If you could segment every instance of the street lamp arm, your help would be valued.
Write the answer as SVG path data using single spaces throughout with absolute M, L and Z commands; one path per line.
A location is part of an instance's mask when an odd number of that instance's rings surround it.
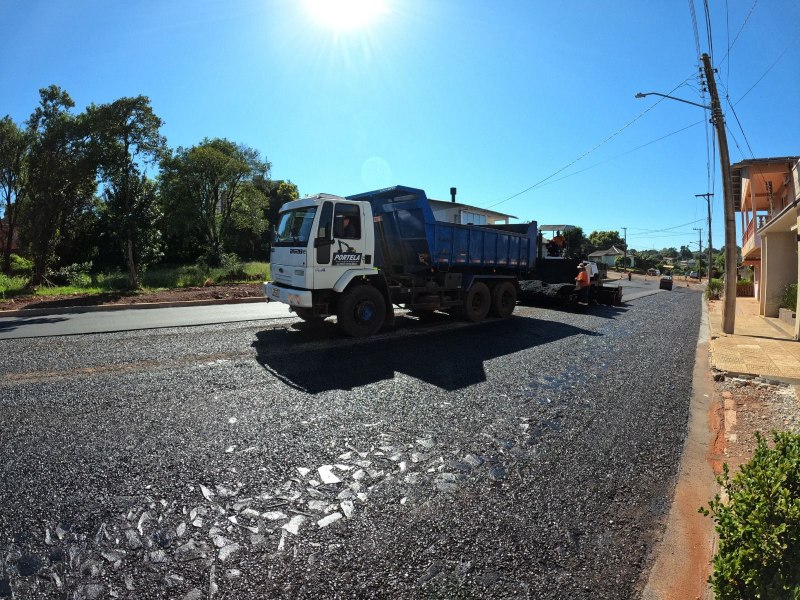
M 682 99 L 668 95 L 660 93 L 655 92 L 643 93 L 640 92 L 635 95 L 635 98 L 643 98 L 650 95 L 654 95 L 675 100 L 681 102 L 685 103 L 706 109 L 711 110 L 710 106 L 705 105 Z

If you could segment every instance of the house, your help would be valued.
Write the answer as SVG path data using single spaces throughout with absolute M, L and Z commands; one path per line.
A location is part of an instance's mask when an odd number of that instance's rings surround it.
M 517 219 L 515 216 L 469 205 L 456 202 L 456 188 L 451 188 L 451 202 L 432 199 L 428 199 L 435 218 L 438 221 L 453 223 L 480 225 L 508 224 L 510 219 Z
M 743 265 L 754 267 L 754 293 L 759 302 L 759 314 L 766 317 L 777 317 L 782 296 L 787 285 L 800 281 L 798 265 L 800 205 L 800 156 L 787 157 L 750 159 L 731 165 L 732 188 L 735 211 L 740 214 L 742 237 L 742 253 Z M 800 321 L 795 322 L 795 339 L 800 339 Z
M 588 256 L 589 261 L 602 263 L 612 267 L 616 265 L 616 261 L 618 257 L 625 257 L 626 255 L 625 251 L 620 249 L 615 246 L 613 246 L 606 250 L 602 250 L 591 253 Z M 628 265 L 630 267 L 634 266 L 634 257 L 631 255 L 627 255 Z

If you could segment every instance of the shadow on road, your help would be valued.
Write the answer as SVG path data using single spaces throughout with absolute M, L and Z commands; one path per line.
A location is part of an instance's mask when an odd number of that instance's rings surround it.
M 0 321 L 0 332 L 7 332 L 12 331 L 20 327 L 27 325 L 48 324 L 55 323 L 67 320 L 67 317 L 11 317 Z
M 521 317 L 490 321 L 473 325 L 454 323 L 449 317 L 437 315 L 423 322 L 410 317 L 398 317 L 396 330 L 365 340 L 344 339 L 332 322 L 311 325 L 303 323 L 289 329 L 275 329 L 259 332 L 253 346 L 257 351 L 256 359 L 267 371 L 294 388 L 313 394 L 331 390 L 348 390 L 394 378 L 396 372 L 400 372 L 445 390 L 454 391 L 486 380 L 484 362 L 578 334 L 595 336 L 601 334 L 561 323 Z

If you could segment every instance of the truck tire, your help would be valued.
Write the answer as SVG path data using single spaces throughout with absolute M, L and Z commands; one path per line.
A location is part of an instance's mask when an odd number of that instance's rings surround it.
M 315 314 L 312 308 L 294 307 L 293 311 L 298 317 L 307 322 L 320 322 L 325 318 L 320 315 Z
M 496 284 L 492 290 L 491 299 L 491 311 L 493 315 L 502 318 L 507 318 L 512 314 L 515 308 L 517 296 L 515 286 L 510 281 L 503 281 Z
M 464 299 L 462 313 L 464 318 L 471 322 L 479 322 L 485 319 L 489 311 L 491 304 L 491 297 L 489 289 L 486 284 L 479 282 L 475 282 L 472 286 Z
M 384 324 L 386 313 L 386 305 L 384 297 L 377 289 L 369 285 L 356 285 L 345 291 L 338 303 L 337 320 L 342 329 L 349 335 L 353 337 L 364 337 L 372 335 L 378 332 Z

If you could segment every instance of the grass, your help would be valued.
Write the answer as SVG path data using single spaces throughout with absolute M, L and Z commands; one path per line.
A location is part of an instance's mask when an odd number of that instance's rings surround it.
M 209 279 L 215 283 L 250 283 L 263 281 L 269 279 L 269 264 L 265 262 L 247 262 L 232 268 L 209 268 L 196 265 L 165 266 L 149 269 L 141 277 L 142 291 L 149 291 L 189 287 L 202 287 Z M 87 285 L 72 285 L 48 287 L 42 286 L 34 291 L 27 287 L 28 276 L 7 276 L 0 273 L 0 299 L 10 298 L 15 296 L 32 294 L 45 297 L 59 295 L 95 294 L 128 290 L 127 273 L 117 271 L 109 273 L 98 274 L 93 277 L 84 276 Z

